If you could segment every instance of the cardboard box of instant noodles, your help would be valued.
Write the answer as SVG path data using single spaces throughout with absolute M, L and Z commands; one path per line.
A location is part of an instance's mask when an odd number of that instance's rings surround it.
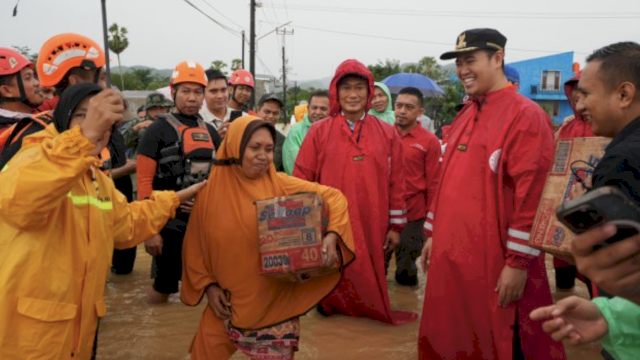
M 591 176 L 595 167 L 603 156 L 605 149 L 611 139 L 598 137 L 590 137 L 588 138 L 578 138 L 567 140 L 559 140 L 556 144 L 556 151 L 553 166 L 547 177 L 542 195 L 534 221 L 531 234 L 531 243 L 533 247 L 563 258 L 571 259 L 570 247 L 575 235 L 556 219 L 556 208 L 568 199 L 574 187 L 580 185 L 576 180 L 576 175 L 591 184 Z
M 261 269 L 261 274 L 295 282 L 302 282 L 312 277 L 337 271 L 337 265 L 334 269 L 325 267 L 322 251 L 323 229 L 323 201 L 316 193 L 301 193 L 293 195 L 264 200 L 256 201 L 260 247 Z

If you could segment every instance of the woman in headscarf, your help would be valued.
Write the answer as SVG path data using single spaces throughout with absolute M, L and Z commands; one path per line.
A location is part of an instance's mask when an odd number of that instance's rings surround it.
M 374 95 L 372 99 L 372 107 L 369 111 L 369 114 L 374 116 L 386 123 L 387 123 L 393 126 L 395 125 L 395 114 L 394 110 L 392 97 L 389 88 L 384 84 L 380 82 L 374 82 Z
M 104 291 L 113 249 L 132 247 L 155 235 L 174 214 L 178 204 L 192 198 L 201 185 L 178 192 L 155 192 L 149 201 L 127 203 L 127 198 L 116 190 L 112 179 L 100 170 L 101 161 L 97 157 L 109 142 L 112 127 L 121 120 L 124 111 L 120 97 L 111 90 L 105 90 L 94 84 L 80 84 L 65 90 L 54 113 L 54 122 L 41 131 L 25 138 L 21 149 L 0 173 L 0 290 L 0 360 L 35 359 L 90 359 L 98 318 L 105 316 Z
M 207 185 L 200 194 L 192 213 L 184 244 L 183 256 L 182 301 L 189 305 L 197 305 L 206 292 L 209 305 L 205 309 L 191 349 L 192 359 L 229 359 L 237 349 L 253 359 L 291 359 L 298 346 L 300 324 L 298 318 L 313 308 L 334 289 L 341 277 L 341 272 L 315 277 L 303 283 L 294 283 L 259 275 L 260 260 L 257 219 L 255 201 L 304 192 L 317 192 L 329 210 L 327 233 L 322 243 L 326 266 L 334 263 L 341 258 L 343 268 L 354 259 L 352 237 L 346 198 L 338 190 L 277 173 L 272 163 L 275 134 L 275 127 L 253 116 L 245 116 L 232 123 L 219 151 Z

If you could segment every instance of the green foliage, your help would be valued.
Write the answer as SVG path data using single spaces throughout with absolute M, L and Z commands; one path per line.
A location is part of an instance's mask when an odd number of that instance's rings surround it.
M 287 94 L 286 111 L 288 118 L 283 120 L 288 124 L 291 117 L 294 113 L 294 108 L 302 101 L 308 101 L 309 96 L 318 89 L 312 87 L 307 89 L 303 89 L 297 86 L 291 86 L 287 88 Z M 282 99 L 284 94 L 280 91 L 277 95 Z
M 109 36 L 108 43 L 109 49 L 117 55 L 119 71 L 122 75 L 121 66 L 120 54 L 127 48 L 129 44 L 127 36 L 128 32 L 126 28 L 122 27 L 121 29 L 115 22 L 109 29 Z M 123 76 L 120 77 L 121 82 L 122 90 L 126 90 Z
M 227 64 L 224 61 L 220 60 L 216 60 L 211 62 L 210 68 L 214 70 L 218 70 L 222 72 L 223 74 L 227 75 L 227 72 L 223 69 L 227 68 Z
M 242 68 L 242 60 L 240 59 L 233 59 L 231 63 L 231 67 L 230 67 L 232 71 L 238 70 L 238 69 Z
M 118 55 L 122 53 L 128 47 L 129 43 L 127 36 L 128 32 L 126 28 L 122 27 L 121 29 L 117 23 L 113 23 L 109 29 L 109 37 L 108 41 L 109 49 L 114 53 Z
M 152 69 L 133 69 L 122 74 L 118 73 L 112 73 L 111 77 L 113 82 L 116 84 L 124 84 L 124 88 L 128 90 L 155 90 L 169 85 L 169 77 L 162 78 L 152 74 Z
M 374 77 L 375 81 L 381 81 L 387 77 L 394 74 L 401 72 L 400 60 L 393 60 L 387 59 L 383 62 L 379 60 L 376 64 L 367 66 L 372 73 Z
M 465 94 L 464 88 L 459 81 L 448 81 L 440 85 L 445 92 L 444 96 L 426 99 L 426 115 L 435 121 L 435 128 L 438 129 L 443 126 L 451 124 L 457 114 L 456 107 L 461 104 Z

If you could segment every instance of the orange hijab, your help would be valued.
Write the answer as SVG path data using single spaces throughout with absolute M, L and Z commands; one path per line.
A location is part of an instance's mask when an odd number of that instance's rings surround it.
M 346 199 L 338 190 L 301 180 L 276 171 L 273 164 L 265 175 L 257 179 L 247 178 L 241 170 L 241 142 L 245 147 L 249 137 L 245 135 L 247 128 L 257 129 L 253 123 L 261 120 L 253 116 L 245 116 L 233 121 L 216 156 L 217 163 L 232 163 L 228 165 L 217 165 L 213 167 L 208 183 L 198 195 L 189 223 L 183 247 L 183 275 L 181 289 L 182 301 L 189 305 L 196 305 L 201 300 L 207 287 L 214 283 L 231 293 L 232 315 L 231 320 L 234 326 L 246 329 L 255 329 L 272 325 L 302 315 L 312 308 L 335 288 L 342 274 L 338 273 L 317 277 L 300 284 L 292 283 L 264 276 L 259 274 L 260 261 L 256 209 L 254 201 L 308 191 L 318 192 L 329 209 L 329 222 L 328 231 L 336 232 L 342 239 L 339 243 L 345 265 L 353 260 L 353 243 Z M 266 122 L 261 127 L 271 128 Z

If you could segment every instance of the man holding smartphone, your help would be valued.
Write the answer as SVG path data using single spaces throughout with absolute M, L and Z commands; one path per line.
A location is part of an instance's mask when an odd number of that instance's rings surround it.
M 599 340 L 607 352 L 603 353 L 606 359 L 624 360 L 637 358 L 640 348 L 638 341 L 640 314 L 640 275 L 640 234 L 600 247 L 607 240 L 614 236 L 618 230 L 614 224 L 604 224 L 577 236 L 572 243 L 572 251 L 579 271 L 596 283 L 601 289 L 617 297 L 612 299 L 596 298 L 593 302 L 577 297 L 564 299 L 554 306 L 539 309 L 530 314 L 534 320 L 547 320 L 542 327 L 557 341 L 569 340 L 573 345 Z M 580 93 L 577 109 L 590 124 L 594 134 L 613 138 L 593 174 L 593 189 L 609 186 L 616 186 L 635 203 L 640 205 L 640 45 L 633 42 L 621 42 L 601 48 L 588 57 L 577 88 Z
M 208 83 L 205 89 L 205 103 L 200 112 L 200 116 L 208 123 L 212 125 L 218 132 L 222 139 L 226 133 L 230 120 L 233 120 L 231 115 L 235 110 L 228 106 L 229 97 L 228 80 L 226 76 L 221 71 L 213 69 L 207 69 L 206 74 Z M 248 115 L 243 112 L 239 112 L 241 116 Z

